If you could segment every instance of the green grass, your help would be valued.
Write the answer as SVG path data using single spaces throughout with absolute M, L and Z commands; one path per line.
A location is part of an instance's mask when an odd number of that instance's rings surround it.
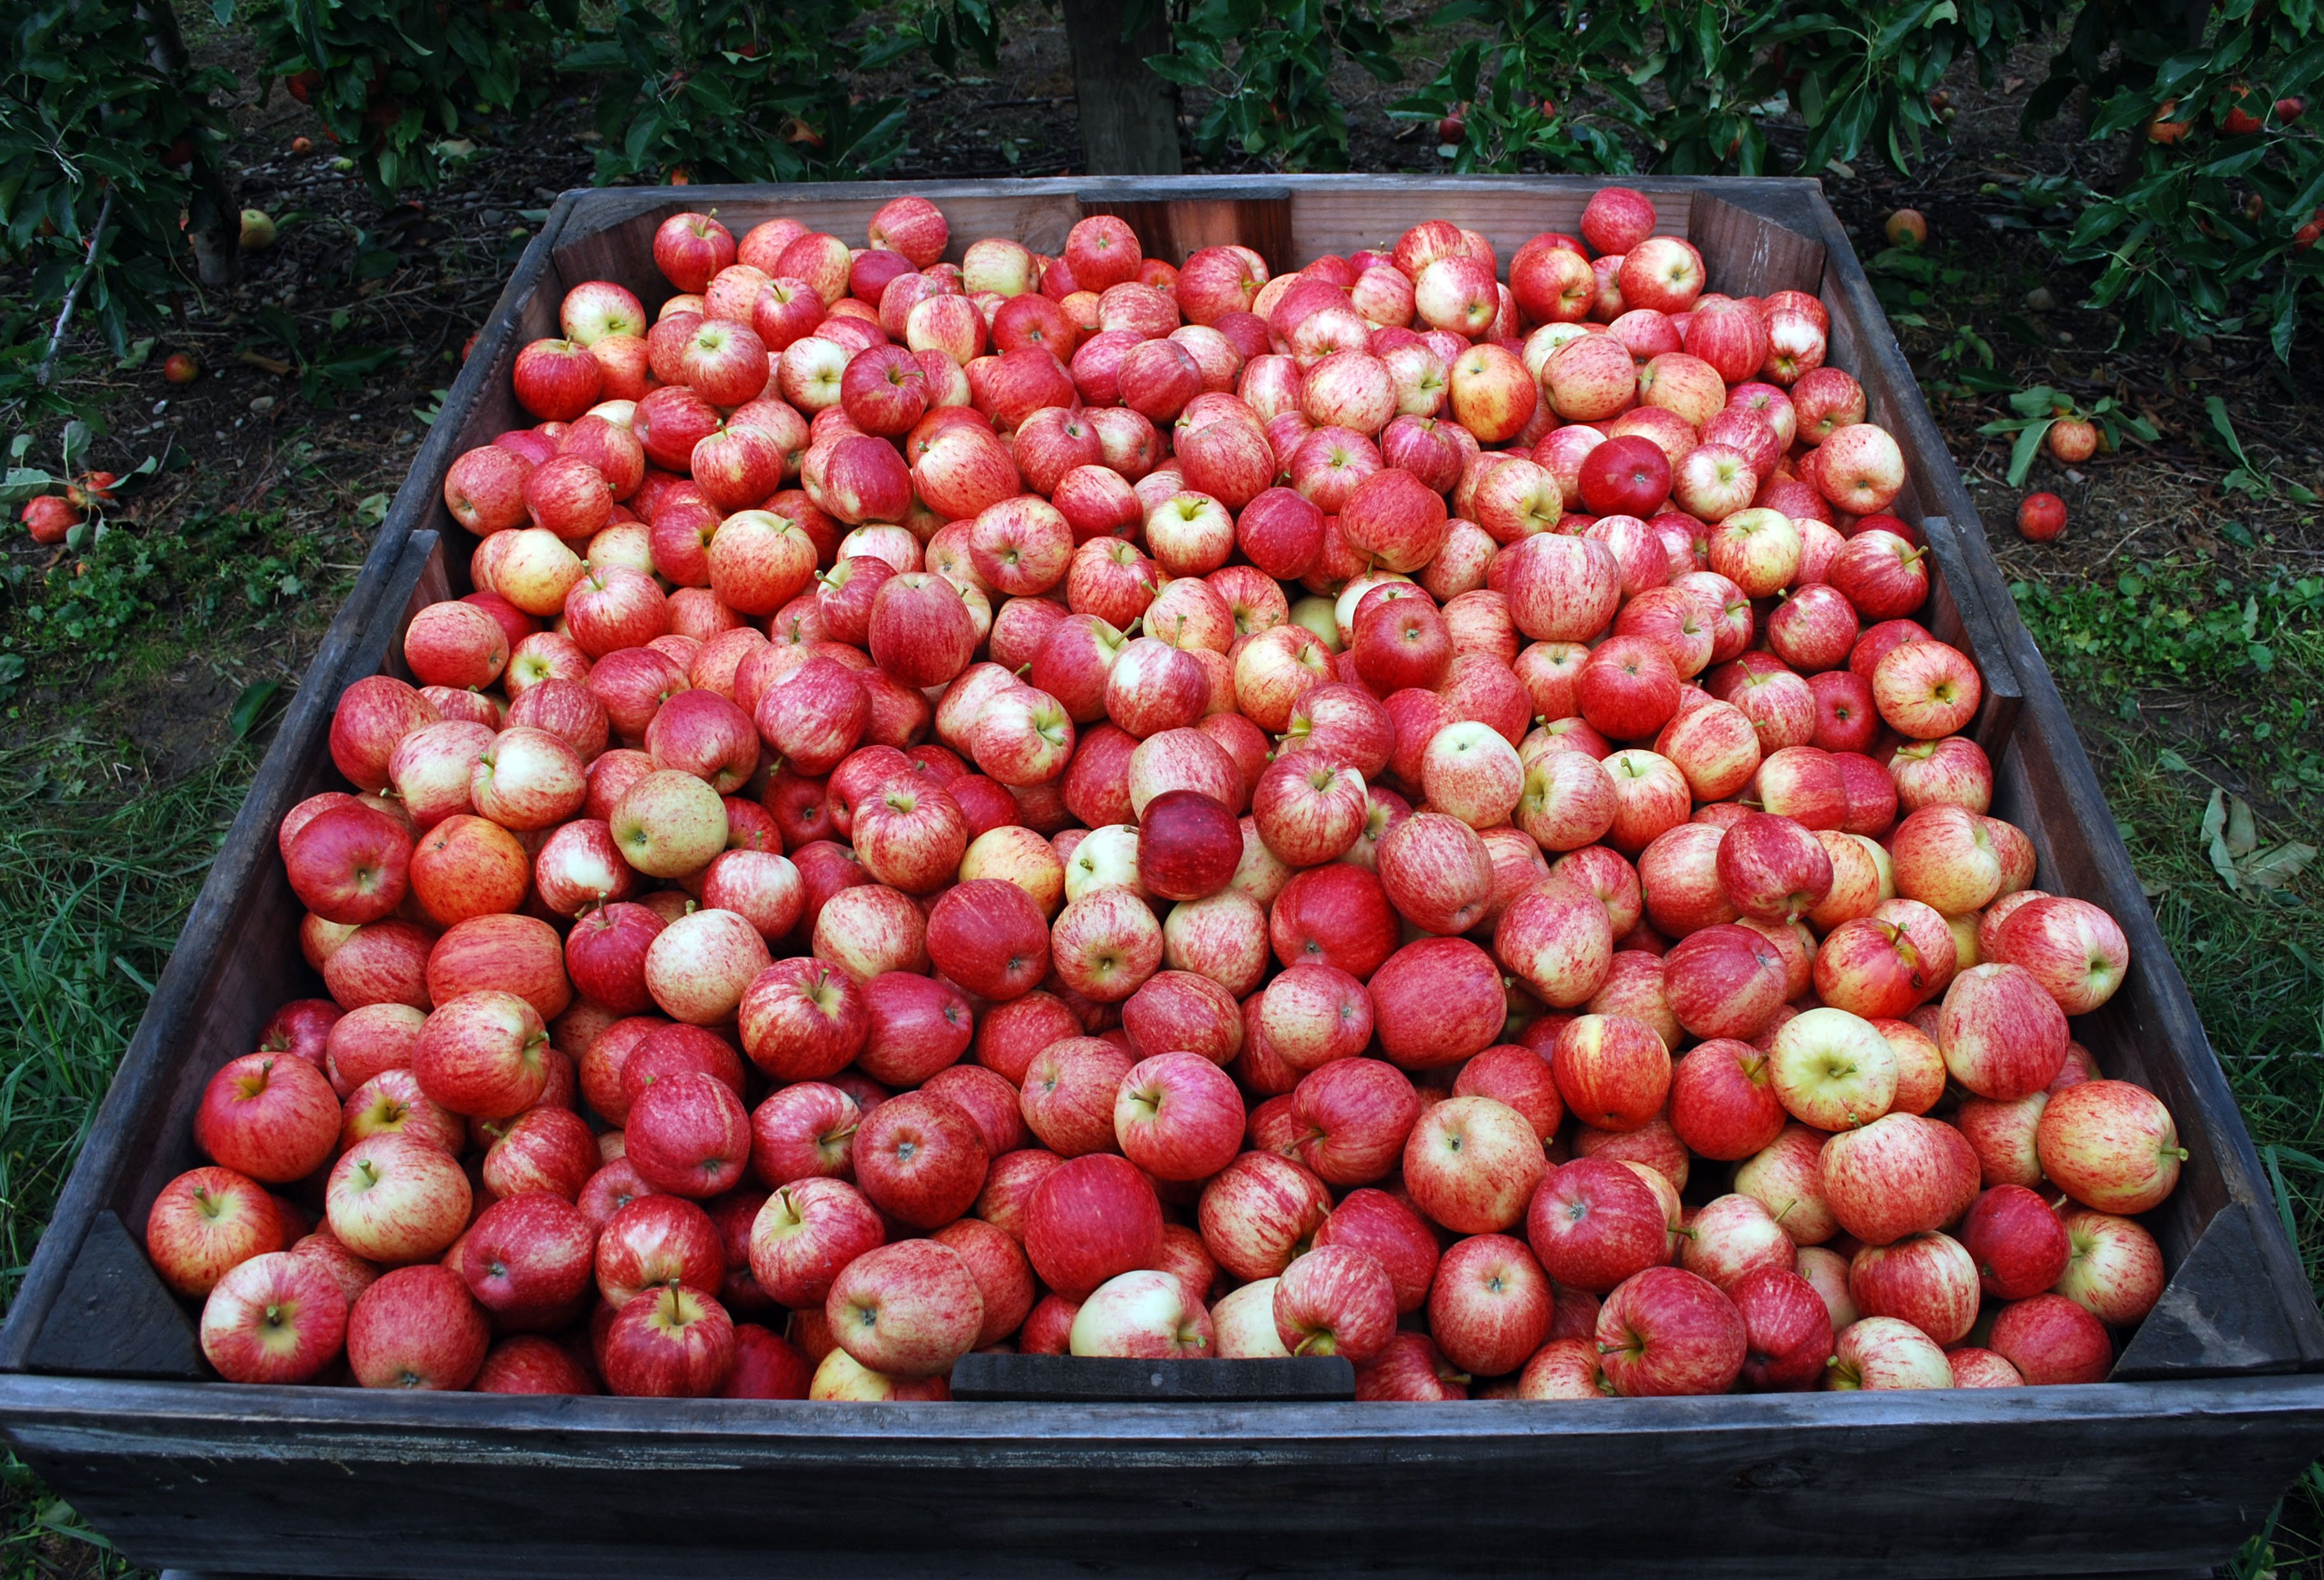
M 108 791 L 63 799 L 22 761 L 0 761 L 0 1309 L 11 1302 L 100 1101 L 256 764 L 250 750 L 237 747 L 203 773 L 165 789 L 131 779 Z M 125 1567 L 10 1455 L 0 1467 L 0 1575 L 9 1580 L 125 1572 Z
M 2214 790 L 2246 797 L 2258 811 L 2262 845 L 2324 829 L 2324 582 L 2264 572 L 2232 575 L 2209 561 L 2164 559 L 2114 582 L 2017 589 L 2019 607 L 2069 698 L 2123 699 L 2080 725 L 2101 764 L 2106 792 L 2168 942 L 2277 1191 L 2279 1209 L 2315 1289 L 2324 1295 L 2324 888 L 2314 868 L 2283 888 L 2231 892 L 2213 867 L 2201 823 Z M 2324 1573 L 2324 1465 L 2312 1466 L 2230 1568 L 2237 1578 Z

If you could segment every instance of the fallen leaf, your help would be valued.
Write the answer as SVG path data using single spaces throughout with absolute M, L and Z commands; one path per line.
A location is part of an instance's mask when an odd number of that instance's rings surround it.
M 2318 854 L 2317 846 L 2301 842 L 2293 841 L 2281 844 L 2252 856 L 2241 864 L 2240 871 L 2246 881 L 2261 889 L 2273 890 L 2283 888 L 2297 879 Z

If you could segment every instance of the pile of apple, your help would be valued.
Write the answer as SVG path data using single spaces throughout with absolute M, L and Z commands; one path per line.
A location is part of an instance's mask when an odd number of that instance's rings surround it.
M 208 1158 L 153 1205 L 148 1245 L 229 1380 L 635 1395 L 936 1400 L 973 1349 L 1163 1358 L 1344 1355 L 1368 1400 L 2096 1381 L 2162 1290 L 2163 1258 L 2135 1218 L 2171 1192 L 2184 1154 L 2157 1099 L 2098 1072 L 2071 1030 L 2124 980 L 2125 935 L 2097 906 L 2037 892 L 2028 836 L 1993 817 L 1975 664 L 1915 620 L 1930 587 L 1896 446 L 1826 353 L 1826 311 L 1805 293 L 1728 299 L 1639 193 L 1614 188 L 1499 269 L 1489 243 L 1443 221 L 1277 279 L 1250 250 L 1215 245 L 1170 269 L 1115 217 L 1084 219 L 1055 260 L 989 238 L 948 264 L 944 216 L 910 196 L 879 210 L 865 250 L 779 218 L 735 239 L 710 216 L 671 218 L 654 251 L 676 291 L 655 319 L 619 284 L 582 284 L 512 374 L 535 426 L 458 457 L 444 497 L 480 539 L 470 596 L 421 609 L 401 644 L 411 677 L 364 679 L 339 698 L 329 747 L 349 787 L 300 804 L 280 828 L 305 952 L 330 995 L 283 1006 L 261 1049 L 217 1072 L 194 1123 Z

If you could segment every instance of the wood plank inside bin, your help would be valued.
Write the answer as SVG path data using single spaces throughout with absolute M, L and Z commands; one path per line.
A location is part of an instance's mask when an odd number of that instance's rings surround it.
M 1131 198 L 1101 187 L 1077 193 L 1076 202 L 1083 216 L 1114 215 L 1130 224 L 1146 255 L 1180 265 L 1194 253 L 1208 246 L 1238 244 L 1258 251 L 1273 273 L 1296 269 L 1302 261 L 1294 257 L 1288 188 L 1272 185 L 1204 189 L 1191 196 L 1176 196 L 1166 186 Z

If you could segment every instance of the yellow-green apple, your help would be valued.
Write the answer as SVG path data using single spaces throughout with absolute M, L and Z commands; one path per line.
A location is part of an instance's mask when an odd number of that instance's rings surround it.
M 1824 1386 L 1836 1391 L 1879 1391 L 1950 1389 L 1957 1384 L 1945 1353 L 1935 1342 L 1909 1323 L 1897 1317 L 1865 1317 L 1840 1331 Z
M 716 790 L 695 774 L 670 770 L 655 770 L 643 776 L 620 797 L 608 821 L 613 841 L 629 864 L 651 877 L 673 877 L 700 871 L 726 845 L 728 815 Z
M 393 1266 L 430 1260 L 449 1247 L 469 1223 L 472 1195 L 467 1178 L 453 1157 L 429 1141 L 392 1133 L 370 1136 L 341 1154 L 332 1169 L 325 1191 L 325 1215 L 331 1233 L 352 1252 L 370 1261 Z
M 1892 1109 L 1896 1091 L 1897 1058 L 1888 1042 L 1862 1017 L 1828 1006 L 1810 1010 L 1784 1022 L 1770 1050 L 1772 1082 L 1787 1112 L 1803 1122 L 1826 1131 L 1851 1130 L 1875 1123 Z
M 2043 1172 L 2079 1204 L 2102 1212 L 2127 1215 L 2147 1211 L 2172 1194 L 2187 1152 L 2179 1141 L 2172 1117 L 2159 1097 L 2126 1081 L 2088 1080 L 2052 1094 L 2039 1121 L 2035 1140 Z
M 1095 1289 L 1074 1312 L 1068 1335 L 1068 1352 L 1074 1355 L 1158 1360 L 1210 1358 L 1217 1349 L 1217 1335 L 1211 1315 L 1175 1275 L 1162 1270 L 1143 1270 L 1117 1274 Z
M 2070 1298 L 2109 1326 L 2130 1327 L 2142 1321 L 2161 1298 L 2167 1273 L 2157 1243 L 2146 1230 L 2130 1218 L 2079 1209 L 2064 1215 L 2062 1222 L 2070 1251 L 2064 1271 L 2054 1283 L 2054 1292 Z
M 1788 585 L 1797 572 L 1803 540 L 1796 523 L 1778 512 L 1753 506 L 1721 519 L 1709 537 L 1711 569 L 1732 581 L 1748 597 L 1768 596 Z

